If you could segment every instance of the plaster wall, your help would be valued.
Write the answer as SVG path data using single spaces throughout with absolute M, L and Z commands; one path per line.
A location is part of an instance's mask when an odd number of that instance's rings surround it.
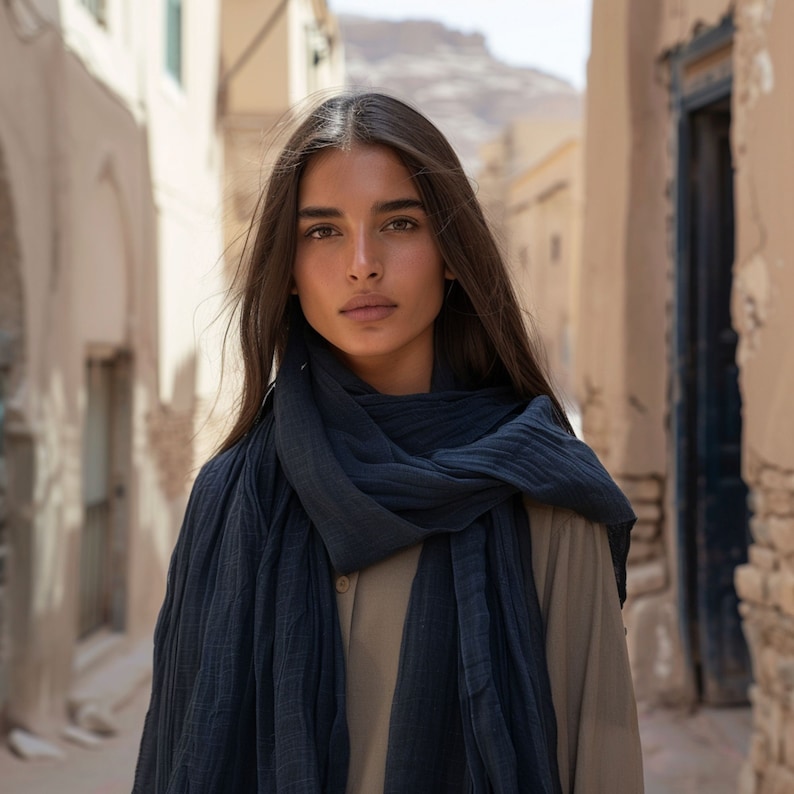
M 222 262 L 221 203 L 222 148 L 216 125 L 220 11 L 220 0 L 204 0 L 183 5 L 182 82 L 175 81 L 165 70 L 165 47 L 154 48 L 154 57 L 140 53 L 139 64 L 146 67 L 145 94 L 148 139 L 154 196 L 158 215 L 158 259 L 165 265 L 159 269 L 159 364 L 158 375 L 160 400 L 168 405 L 181 402 L 176 383 L 187 366 L 195 366 L 195 397 L 209 404 L 217 396 L 220 356 L 220 332 L 209 327 L 219 311 L 225 286 Z M 154 1 L 148 7 L 147 41 L 160 42 L 165 40 L 163 4 Z M 205 416 L 200 416 L 197 425 L 210 429 Z M 175 409 L 188 408 L 183 401 Z
M 86 398 L 86 356 L 128 354 L 132 363 L 130 455 L 124 496 L 126 502 L 124 646 L 149 635 L 162 599 L 165 575 L 193 471 L 198 408 L 217 394 L 217 350 L 202 337 L 204 323 L 222 289 L 219 170 L 220 162 L 215 122 L 216 32 L 217 4 L 192 5 L 185 19 L 185 84 L 182 93 L 160 73 L 161 3 L 151 1 L 131 15 L 128 4 L 110 2 L 108 28 L 100 28 L 76 1 L 59 4 L 38 3 L 42 14 L 22 18 L 0 8 L 0 138 L 18 245 L 23 343 L 6 408 L 7 507 L 10 542 L 8 589 L 9 699 L 0 705 L 8 722 L 47 736 L 64 718 L 77 655 L 76 612 L 80 542 L 83 520 L 81 454 Z
M 770 0 L 736 2 L 737 45 L 735 49 L 734 118 L 732 144 L 736 166 L 737 233 L 731 316 L 740 338 L 737 354 L 743 403 L 743 475 L 751 490 L 752 520 L 748 563 L 736 569 L 735 577 L 743 623 L 753 662 L 754 683 L 750 693 L 754 712 L 753 735 L 740 782 L 742 794 L 794 789 L 794 688 L 790 674 L 794 661 L 794 446 L 791 390 L 794 385 L 794 354 L 791 343 L 794 327 L 789 309 L 794 299 L 794 233 L 787 210 L 794 191 L 794 157 L 790 148 L 794 127 L 794 59 L 788 33 L 794 24 L 794 6 Z
M 224 0 L 222 13 L 221 48 L 222 79 L 229 78 L 223 85 L 223 113 L 231 115 L 260 114 L 281 114 L 290 104 L 290 86 L 286 66 L 289 62 L 289 7 L 294 0 Z M 257 47 L 256 39 L 264 30 L 266 24 L 269 31 Z M 253 51 L 249 51 L 250 46 L 256 47 Z M 228 73 L 235 68 L 233 76 Z
M 789 214 L 794 198 L 794 152 L 790 143 L 794 137 L 794 56 L 788 35 L 794 28 L 794 7 L 790 2 L 739 2 L 736 17 L 738 37 L 735 101 L 737 109 L 732 141 L 736 162 L 737 204 L 738 226 L 732 314 L 734 324 L 741 336 L 737 356 L 741 371 L 740 380 L 744 405 L 744 430 L 747 467 L 759 462 L 786 470 L 794 470 L 794 413 L 791 409 L 794 390 L 794 346 L 791 342 L 793 330 L 790 308 L 794 290 L 794 231 Z
M 295 117 L 326 91 L 339 90 L 344 84 L 344 56 L 337 22 L 324 0 L 289 0 L 284 4 L 271 3 L 231 2 L 227 0 L 222 6 L 221 60 L 224 65 L 219 110 L 224 139 L 224 209 L 223 218 L 226 261 L 231 276 L 243 256 L 244 241 L 271 167 Z M 252 36 L 252 31 L 263 32 L 267 26 L 269 32 L 263 37 Z M 252 41 L 256 46 L 243 57 Z M 268 80 L 261 80 L 262 74 L 268 74 Z
M 47 543 L 44 526 L 28 520 L 37 503 L 44 504 L 58 520 L 63 516 L 62 501 L 44 481 L 36 482 L 33 440 L 44 436 L 40 415 L 50 395 L 37 393 L 30 380 L 37 384 L 50 380 L 45 375 L 50 362 L 48 352 L 41 344 L 42 329 L 52 321 L 51 307 L 46 300 L 40 312 L 18 309 L 25 320 L 21 332 L 23 368 L 7 396 L 4 447 L 8 476 L 7 500 L 8 518 L 8 684 L 9 702 L 4 704 L 6 712 L 32 705 L 37 689 L 43 694 L 33 717 L 42 718 L 52 709 L 52 691 L 63 688 L 64 667 L 46 670 L 46 660 L 58 646 L 57 623 L 44 613 L 54 599 L 58 600 L 62 578 L 48 564 L 62 547 L 60 543 Z M 51 187 L 56 175 L 47 169 L 53 155 L 50 130 L 55 126 L 48 100 L 57 87 L 48 81 L 58 54 L 57 38 L 45 28 L 31 41 L 32 30 L 21 23 L 15 33 L 6 14 L 0 15 L 0 144 L 4 151 L 8 193 L 11 199 L 22 283 L 18 298 L 28 301 L 31 295 L 45 295 L 57 284 L 59 243 L 50 232 L 58 209 Z M 43 566 L 51 576 L 50 582 L 38 584 L 29 576 L 34 566 Z M 34 617 L 47 634 L 29 641 L 29 617 Z M 60 473 L 63 461 L 59 455 L 51 464 Z M 23 681 L 19 673 L 27 666 L 31 676 Z M 45 560 L 39 554 L 43 545 L 49 549 Z
M 586 321 L 581 341 L 582 361 L 578 391 L 584 406 L 586 430 L 614 473 L 631 472 L 660 477 L 668 467 L 664 426 L 670 377 L 666 337 L 670 332 L 668 309 L 672 294 L 671 192 L 674 149 L 666 53 L 690 40 L 697 31 L 718 23 L 731 8 L 729 1 L 628 3 L 609 0 L 594 5 L 586 145 L 585 251 L 583 265 L 583 316 L 606 323 L 609 313 L 619 315 L 607 327 L 607 346 L 588 342 Z
M 658 55 L 671 50 L 677 46 L 690 40 L 696 34 L 706 28 L 715 27 L 736 4 L 736 0 L 655 0 L 647 5 L 646 12 L 659 20 L 660 26 L 656 35 L 653 52 Z
M 162 3 L 152 0 L 131 11 L 128 4 L 109 2 L 107 25 L 99 27 L 77 0 L 64 1 L 64 42 L 75 51 L 70 109 L 71 140 L 77 142 L 63 154 L 69 169 L 71 217 L 65 225 L 71 241 L 70 261 L 85 263 L 75 276 L 73 316 L 91 344 L 121 342 L 135 350 L 132 449 L 134 490 L 140 498 L 132 500 L 132 524 L 146 541 L 128 548 L 131 570 L 165 571 L 197 460 L 193 453 L 199 446 L 207 453 L 217 440 L 220 423 L 211 414 L 219 398 L 220 329 L 212 327 L 224 290 L 220 212 L 220 145 L 215 123 L 219 11 L 218 0 L 203 0 L 183 5 L 181 80 L 176 79 L 165 69 L 165 15 Z M 128 585 L 130 634 L 151 629 L 151 619 L 159 607 L 164 579 L 149 579 Z M 100 267 L 109 258 L 105 244 L 115 244 L 116 269 Z
M 15 203 L 16 231 L 19 240 L 24 299 L 38 305 L 38 311 L 26 311 L 28 322 L 24 335 L 28 368 L 7 403 L 6 447 L 10 472 L 8 495 L 10 548 L 9 583 L 10 627 L 9 702 L 10 720 L 37 724 L 53 716 L 55 700 L 68 684 L 67 658 L 63 655 L 64 628 L 73 625 L 68 609 L 66 568 L 73 563 L 72 542 L 79 519 L 77 502 L 66 495 L 79 486 L 74 459 L 79 386 L 68 392 L 62 364 L 70 345 L 62 332 L 71 318 L 64 295 L 63 242 L 50 232 L 63 208 L 53 184 L 64 173 L 47 170 L 55 159 L 51 131 L 55 126 L 47 100 L 51 91 L 64 87 L 61 79 L 51 83 L 54 72 L 63 73 L 57 37 L 44 31 L 36 44 L 26 46 L 1 18 L 0 33 L 5 39 L 0 53 L 15 60 L 15 70 L 23 64 L 26 78 L 15 90 L 1 90 L 0 137 L 10 164 L 9 189 Z M 0 72 L 6 84 L 11 70 L 3 67 Z M 39 100 L 31 103 L 27 91 Z M 15 105 L 22 95 L 29 100 Z
M 521 173 L 553 156 L 565 142 L 582 139 L 582 121 L 578 119 L 544 119 L 518 118 L 510 124 L 504 135 L 504 173 L 511 178 L 515 178 Z
M 103 83 L 118 97 L 123 97 L 130 110 L 141 120 L 144 111 L 143 98 L 143 85 L 136 57 L 144 41 L 148 11 L 145 4 L 138 5 L 136 14 L 132 5 L 118 0 L 105 0 L 106 25 L 98 25 L 91 12 L 78 0 L 55 0 L 58 10 L 58 27 L 66 48 L 77 54 L 88 72 Z
M 519 174 L 507 184 L 507 237 L 509 258 L 520 297 L 534 321 L 547 353 L 551 375 L 565 395 L 571 400 L 573 392 L 573 341 L 576 331 L 576 294 L 581 247 L 581 144 L 576 138 L 562 143 L 545 157 Z M 531 126 L 526 133 L 532 134 Z
M 593 5 L 591 54 L 588 64 L 588 89 L 585 126 L 584 226 L 582 248 L 580 326 L 577 342 L 576 398 L 581 407 L 584 435 L 606 466 L 616 475 L 620 472 L 629 429 L 619 416 L 627 398 L 625 376 L 626 317 L 622 309 L 626 300 L 626 270 L 618 264 L 625 262 L 629 198 L 630 116 L 628 86 L 628 44 L 629 0 L 596 0 Z
M 593 11 L 593 49 L 589 72 L 582 328 L 603 321 L 607 299 L 616 301 L 621 321 L 601 323 L 611 355 L 622 359 L 622 365 L 591 357 L 580 386 L 585 397 L 611 388 L 616 395 L 600 424 L 588 424 L 596 444 L 626 489 L 640 516 L 631 549 L 626 617 L 635 683 L 641 698 L 680 701 L 696 697 L 684 665 L 680 637 L 689 629 L 680 625 L 674 493 L 670 414 L 675 385 L 669 369 L 673 328 L 674 176 L 677 153 L 669 67 L 669 55 L 732 12 L 734 24 L 731 145 L 734 165 L 736 241 L 732 296 L 732 323 L 737 332 L 743 418 L 742 459 L 752 510 L 749 562 L 734 571 L 744 628 L 752 658 L 754 729 L 747 761 L 737 785 L 741 794 L 794 789 L 792 686 L 794 584 L 794 420 L 790 409 L 794 367 L 789 306 L 794 295 L 794 277 L 790 263 L 794 234 L 788 215 L 794 182 L 792 73 L 794 66 L 788 33 L 794 28 L 794 6 L 777 0 L 661 0 L 655 3 L 628 4 L 620 0 L 596 0 Z M 600 282 L 587 267 L 595 252 L 607 262 L 614 255 Z M 587 340 L 582 340 L 579 356 L 588 354 Z M 605 135 L 608 121 L 615 136 Z
M 679 702 L 693 698 L 693 683 L 685 660 L 677 603 L 678 557 L 670 431 L 672 318 L 674 245 L 674 195 L 675 131 L 670 92 L 669 51 L 689 41 L 696 31 L 720 21 L 731 3 L 681 2 L 628 3 L 623 0 L 596 0 L 593 10 L 592 49 L 589 63 L 585 171 L 585 215 L 577 376 L 585 436 L 629 494 L 639 519 L 632 541 L 629 574 L 629 598 L 625 610 L 636 689 L 641 700 Z
M 197 398 L 201 404 L 211 405 L 217 396 L 220 334 L 208 330 L 220 308 L 220 295 L 223 291 L 220 180 L 222 155 L 216 127 L 220 0 L 203 0 L 184 5 L 182 19 L 182 79 L 175 79 L 165 68 L 166 17 L 162 3 L 151 0 L 133 9 L 128 3 L 107 2 L 107 23 L 100 27 L 79 0 L 61 0 L 63 40 L 78 56 L 86 71 L 119 100 L 143 131 L 157 211 L 158 260 L 169 263 L 157 272 L 157 374 L 161 401 L 173 403 L 175 384 L 187 365 L 194 367 Z M 90 140 L 94 119 L 84 113 L 72 120 Z M 207 426 L 207 416 L 201 416 L 200 426 Z

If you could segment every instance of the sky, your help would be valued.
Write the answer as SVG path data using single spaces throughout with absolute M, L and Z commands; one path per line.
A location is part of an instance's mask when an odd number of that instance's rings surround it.
M 513 65 L 532 66 L 566 79 L 579 89 L 584 89 L 586 81 L 586 65 L 590 44 L 590 16 L 591 0 L 397 0 L 328 0 L 329 6 L 335 14 L 355 14 L 384 19 L 434 19 L 463 32 L 480 32 L 484 34 L 490 51 L 497 57 Z

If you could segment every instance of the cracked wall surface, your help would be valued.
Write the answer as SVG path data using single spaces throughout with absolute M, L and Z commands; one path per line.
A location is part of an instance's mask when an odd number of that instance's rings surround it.
M 742 774 L 740 794 L 754 794 L 769 791 L 794 791 L 794 470 L 779 469 L 751 453 L 748 467 L 754 516 L 751 522 L 753 542 L 749 549 L 749 561 L 735 570 L 735 583 L 742 602 L 740 607 L 744 630 L 753 661 L 754 681 L 750 694 L 754 709 L 753 734 Z
M 746 441 L 762 458 L 785 469 L 794 469 L 794 411 L 790 410 L 794 385 L 794 356 L 790 308 L 794 289 L 794 233 L 789 210 L 794 204 L 794 104 L 792 80 L 794 73 L 794 51 L 790 44 L 790 33 L 794 28 L 794 5 L 777 0 L 742 0 L 736 8 L 737 40 L 735 78 L 735 117 L 732 138 L 736 170 L 737 229 L 732 318 L 740 337 L 738 357 L 740 365 Z
M 735 578 L 745 634 L 752 659 L 754 682 L 750 692 L 753 709 L 753 733 L 738 788 L 740 794 L 794 791 L 794 496 L 794 417 L 791 409 L 794 386 L 794 324 L 790 310 L 794 297 L 794 238 L 789 209 L 794 198 L 794 155 L 791 144 L 794 128 L 794 55 L 790 43 L 790 32 L 794 27 L 794 5 L 778 0 L 744 0 L 736 6 L 735 123 L 731 134 L 736 168 L 737 232 L 731 317 L 739 335 L 738 358 L 743 405 L 743 442 L 744 478 L 750 489 L 752 542 L 747 563 L 736 569 Z
M 576 355 L 579 399 L 581 406 L 585 438 L 626 491 L 639 518 L 633 535 L 628 574 L 628 600 L 623 610 L 638 699 L 648 702 L 683 702 L 690 696 L 678 628 L 675 551 L 671 543 L 669 462 L 668 458 L 670 305 L 672 300 L 671 202 L 673 169 L 670 136 L 669 73 L 659 52 L 670 24 L 670 10 L 664 2 L 636 4 L 627 0 L 596 0 L 593 7 L 593 35 L 588 80 L 586 153 L 585 176 L 585 210 L 579 344 Z
M 579 378 L 586 436 L 626 490 L 639 517 L 631 552 L 625 616 L 635 682 L 640 699 L 675 702 L 696 697 L 682 657 L 679 593 L 677 505 L 674 483 L 676 379 L 666 368 L 675 355 L 675 176 L 678 156 L 670 56 L 731 14 L 733 19 L 731 125 L 736 234 L 731 299 L 731 322 L 738 335 L 737 359 L 742 400 L 742 461 L 752 515 L 749 560 L 734 571 L 743 626 L 752 660 L 753 736 L 738 786 L 740 794 L 794 791 L 794 409 L 794 228 L 790 216 L 794 200 L 794 74 L 794 3 L 778 0 L 670 0 L 630 3 L 626 0 L 595 0 L 593 8 L 593 49 L 589 69 L 587 150 L 598 154 L 586 157 L 585 295 L 580 317 L 583 329 L 599 324 L 598 350 L 593 340 L 583 340 L 586 365 Z M 607 119 L 613 136 L 605 135 Z

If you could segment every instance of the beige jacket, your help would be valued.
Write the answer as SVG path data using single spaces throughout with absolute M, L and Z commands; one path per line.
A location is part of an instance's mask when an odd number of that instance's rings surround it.
M 558 759 L 563 794 L 643 794 L 643 776 L 637 715 L 623 625 L 606 531 L 572 512 L 527 501 L 531 538 L 533 572 L 546 632 L 546 654 L 558 727 Z M 336 578 L 337 600 L 346 658 L 348 725 L 352 749 L 347 794 L 372 794 L 383 789 L 390 712 L 397 676 L 403 624 L 421 547 L 407 549 L 358 573 Z

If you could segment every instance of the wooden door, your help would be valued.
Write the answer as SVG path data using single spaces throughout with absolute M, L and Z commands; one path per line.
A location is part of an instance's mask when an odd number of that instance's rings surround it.
M 686 421 L 686 504 L 684 533 L 687 558 L 685 582 L 693 660 L 703 701 L 712 704 L 745 703 L 751 678 L 749 658 L 741 627 L 733 579 L 735 567 L 747 560 L 748 533 L 747 489 L 741 477 L 741 402 L 736 361 L 737 336 L 731 325 L 730 304 L 734 250 L 733 171 L 730 146 L 730 106 L 727 98 L 689 113 L 689 227 L 687 368 L 685 381 Z

